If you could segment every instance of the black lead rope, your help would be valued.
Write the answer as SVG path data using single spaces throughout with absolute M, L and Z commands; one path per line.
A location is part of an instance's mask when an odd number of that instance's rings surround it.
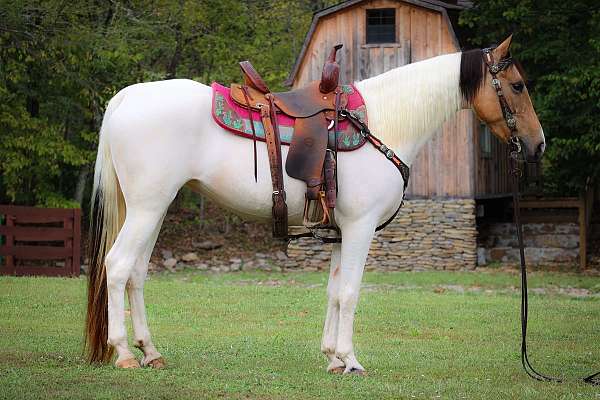
M 523 368 L 530 377 L 539 381 L 550 382 L 564 382 L 561 378 L 545 375 L 537 371 L 531 364 L 528 357 L 527 348 L 528 304 L 528 297 L 527 274 L 524 250 L 523 232 L 520 216 L 519 191 L 519 179 L 523 172 L 518 168 L 519 156 L 523 151 L 516 124 L 514 113 L 505 98 L 502 89 L 500 80 L 496 77 L 498 73 L 508 68 L 514 62 L 510 56 L 495 62 L 491 47 L 482 50 L 484 60 L 492 77 L 491 83 L 496 91 L 503 117 L 510 131 L 511 136 L 509 140 L 509 155 L 512 179 L 514 219 L 519 246 L 521 277 L 521 360 Z M 595 379 L 600 373 L 598 372 L 582 379 L 586 383 L 600 386 L 600 382 Z
M 562 382 L 562 379 L 545 375 L 538 372 L 530 363 L 527 352 L 527 336 L 528 314 L 528 295 L 527 274 L 524 250 L 523 230 L 520 218 L 519 187 L 519 179 L 521 175 L 521 171 L 518 167 L 518 162 L 517 158 L 521 148 L 516 140 L 512 139 L 510 143 L 511 149 L 510 155 L 513 195 L 513 200 L 514 218 L 518 241 L 520 256 L 521 282 L 521 331 L 522 335 L 521 346 L 521 362 L 525 371 L 531 378 L 542 381 Z
M 521 151 L 521 147 L 517 138 L 513 137 L 510 142 L 511 151 L 510 153 L 512 181 L 513 191 L 513 201 L 514 217 L 519 247 L 520 257 L 521 281 L 521 333 L 522 338 L 521 343 L 521 360 L 523 368 L 530 377 L 539 381 L 552 382 L 563 382 L 563 379 L 551 376 L 545 375 L 537 371 L 531 364 L 528 357 L 527 348 L 528 307 L 528 296 L 527 273 L 524 250 L 524 245 L 522 225 L 520 217 L 519 190 L 519 179 L 523 173 L 518 167 L 518 155 Z M 600 381 L 594 379 L 600 375 L 600 371 L 583 378 L 583 382 L 594 385 L 600 386 Z

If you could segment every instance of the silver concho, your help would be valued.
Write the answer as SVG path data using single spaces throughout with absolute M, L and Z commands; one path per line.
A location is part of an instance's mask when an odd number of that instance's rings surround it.
M 499 72 L 500 69 L 498 65 L 496 64 L 494 64 L 490 66 L 490 69 L 491 73 L 495 74 Z
M 390 148 L 385 154 L 388 159 L 392 159 L 394 157 L 394 153 Z
M 506 122 L 508 127 L 512 129 L 516 127 L 516 119 L 515 121 L 514 117 L 511 116 L 507 118 Z
M 384 144 L 381 144 L 380 148 L 379 146 L 380 151 L 386 153 L 388 151 L 388 147 Z
M 494 88 L 499 89 L 501 86 L 500 80 L 496 78 L 493 78 L 491 82 L 494 87 Z

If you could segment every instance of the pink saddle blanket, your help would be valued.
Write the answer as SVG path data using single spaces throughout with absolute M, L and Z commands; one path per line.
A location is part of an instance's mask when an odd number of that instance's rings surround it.
M 213 91 L 212 116 L 219 125 L 233 134 L 251 139 L 253 136 L 250 118 L 253 119 L 257 140 L 265 142 L 265 134 L 259 113 L 245 109 L 234 102 L 230 96 L 230 89 L 213 81 L 211 86 Z M 366 141 L 354 125 L 347 121 L 339 121 L 337 133 L 338 151 L 352 151 L 362 146 Z M 348 96 L 347 110 L 354 112 L 363 121 L 367 124 L 367 113 L 363 98 L 353 85 L 342 85 L 342 89 Z M 277 114 L 281 143 L 285 145 L 290 145 L 294 132 L 295 119 L 283 114 Z M 330 129 L 329 134 L 333 138 L 334 132 Z

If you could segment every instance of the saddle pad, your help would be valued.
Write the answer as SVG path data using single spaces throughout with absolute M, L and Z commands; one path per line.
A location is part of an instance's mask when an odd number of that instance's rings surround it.
M 234 134 L 252 139 L 252 127 L 249 119 L 253 119 L 257 140 L 265 142 L 265 134 L 259 112 L 250 111 L 234 103 L 229 94 L 230 88 L 213 82 L 211 86 L 213 90 L 212 116 L 220 126 Z M 349 121 L 340 121 L 338 125 L 337 137 L 338 151 L 351 151 L 359 148 L 367 141 Z M 367 120 L 366 108 L 363 98 L 353 85 L 342 85 L 342 90 L 348 94 L 347 110 L 355 112 L 366 124 Z M 294 132 L 295 119 L 279 113 L 277 117 L 279 127 L 281 144 L 290 146 Z M 333 137 L 333 129 L 328 134 Z

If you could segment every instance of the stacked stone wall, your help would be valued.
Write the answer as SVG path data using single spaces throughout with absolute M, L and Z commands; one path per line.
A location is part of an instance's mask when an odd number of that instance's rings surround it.
M 579 225 L 575 223 L 528 223 L 523 225 L 523 235 L 525 247 L 526 262 L 531 265 L 578 265 L 579 249 Z M 478 265 L 484 265 L 495 263 L 501 263 L 505 265 L 518 264 L 520 259 L 518 243 L 514 224 L 510 223 L 481 224 L 478 241 Z
M 475 269 L 477 259 L 477 235 L 475 215 L 475 201 L 470 199 L 413 199 L 407 200 L 395 219 L 383 230 L 375 234 L 367 262 L 366 268 L 387 271 L 414 270 L 450 270 Z M 314 239 L 302 239 L 291 243 L 288 249 L 289 259 L 283 263 L 285 269 L 321 270 L 328 268 L 332 245 L 325 245 Z

